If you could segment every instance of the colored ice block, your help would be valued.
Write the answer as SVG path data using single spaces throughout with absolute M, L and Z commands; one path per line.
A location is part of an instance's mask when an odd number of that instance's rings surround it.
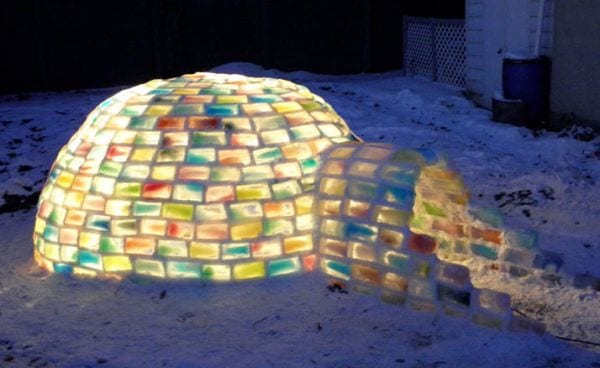
M 242 168 L 242 177 L 245 182 L 250 182 L 263 181 L 268 180 L 274 178 L 274 174 L 272 169 L 270 165 L 258 165 L 254 166 L 246 166 Z
M 190 257 L 195 258 L 209 260 L 214 260 L 219 259 L 220 251 L 220 247 L 219 243 L 201 242 L 191 242 L 190 247 Z
M 124 240 L 120 237 L 115 237 L 103 236 L 100 238 L 99 251 L 102 253 L 124 253 Z
M 147 235 L 164 236 L 166 231 L 167 225 L 167 221 L 162 219 L 142 218 L 140 221 L 140 234 Z
M 173 278 L 186 278 L 199 279 L 202 275 L 202 271 L 201 264 L 196 262 L 176 261 L 167 261 L 167 265 L 166 269 L 168 277 Z
M 351 181 L 348 187 L 348 194 L 349 196 L 363 199 L 368 200 L 373 200 L 377 193 L 377 185 L 374 183 L 358 181 Z
M 150 255 L 154 254 L 155 249 L 156 245 L 156 239 L 149 237 L 127 237 L 125 240 L 125 253 L 130 254 Z
M 290 142 L 290 138 L 286 129 L 280 129 L 274 130 L 265 131 L 260 134 L 262 142 L 266 145 L 278 145 Z
M 72 263 L 76 263 L 78 261 L 79 251 L 77 247 L 75 246 L 61 246 L 60 249 L 60 260 L 64 262 Z
M 286 254 L 302 252 L 308 251 L 313 249 L 312 236 L 311 234 L 304 235 L 286 238 L 284 239 L 283 244 L 284 251 Z
M 507 231 L 505 237 L 506 241 L 510 246 L 515 247 L 522 248 L 528 250 L 534 250 L 537 246 L 537 233 L 533 231 L 524 231 Z
M 407 273 L 409 270 L 409 257 L 408 255 L 391 251 L 384 252 L 384 263 L 389 266 L 397 270 L 402 273 Z
M 85 267 L 87 267 L 95 270 L 102 271 L 103 269 L 102 257 L 99 254 L 85 250 L 81 250 L 79 253 L 79 264 Z
M 233 271 L 233 275 L 234 279 L 238 280 L 258 278 L 265 277 L 266 273 L 265 269 L 265 265 L 263 261 L 256 261 L 254 262 L 242 263 L 234 265 Z
M 324 234 L 339 238 L 346 238 L 346 230 L 347 226 L 344 222 L 332 219 L 324 219 L 321 223 L 320 232 Z
M 296 180 L 290 180 L 274 184 L 271 187 L 273 191 L 273 197 L 278 200 L 281 199 L 285 199 L 290 198 L 301 193 L 302 189 Z
M 239 182 L 241 179 L 241 173 L 239 167 L 227 166 L 218 166 L 212 168 L 210 175 L 209 180 L 213 182 Z
M 159 216 L 161 211 L 161 202 L 138 201 L 134 201 L 132 211 L 135 216 Z
M 233 133 L 231 136 L 231 145 L 234 146 L 238 146 L 255 147 L 259 146 L 259 143 L 257 134 L 247 133 Z
M 207 224 L 198 224 L 196 227 L 196 238 L 202 240 L 224 240 L 229 238 L 229 225 L 226 223 L 209 223 Z
M 186 132 L 168 132 L 163 134 L 163 138 L 162 145 L 166 147 L 180 147 L 178 146 L 184 147 L 188 146 L 189 134 Z
M 194 223 L 192 222 L 170 221 L 167 226 L 166 231 L 167 236 L 174 238 L 189 240 L 193 239 L 194 231 Z
M 222 259 L 227 260 L 243 258 L 250 258 L 250 247 L 249 243 L 226 243 L 222 245 Z
M 283 156 L 280 147 L 267 147 L 265 148 L 257 149 L 253 151 L 253 157 L 256 164 L 268 163 L 280 160 Z
M 202 265 L 202 278 L 207 280 L 218 281 L 227 281 L 231 279 L 231 273 L 230 266 L 226 265 L 214 264 L 208 265 Z
M 373 218 L 375 222 L 385 224 L 397 226 L 406 226 L 411 213 L 403 211 L 391 207 L 383 206 L 376 206 L 373 213 Z
M 274 257 L 282 254 L 282 247 L 280 239 L 269 239 L 271 240 L 257 241 L 251 243 L 251 248 L 252 256 L 256 258 L 265 258 Z
M 271 194 L 269 186 L 265 183 L 259 184 L 236 185 L 236 195 L 239 200 L 254 200 L 267 199 L 271 198 Z
M 497 250 L 492 247 L 494 246 L 489 246 L 481 244 L 477 244 L 473 243 L 475 244 L 471 244 L 471 251 L 476 255 L 492 260 L 497 260 L 498 258 L 498 254 Z
M 161 213 L 163 217 L 168 218 L 182 220 L 192 220 L 194 212 L 194 208 L 193 205 L 173 203 L 165 203 L 162 207 L 162 211 Z
M 158 240 L 157 254 L 162 257 L 187 257 L 188 253 L 187 245 L 185 241 L 175 240 Z
M 272 116 L 258 117 L 252 118 L 257 131 L 265 131 L 278 129 L 283 128 L 287 126 L 286 120 L 282 117 L 277 115 Z
M 114 220 L 110 221 L 110 231 L 112 235 L 121 236 L 132 235 L 136 235 L 138 231 L 137 230 L 137 222 L 135 219 L 131 219 L 125 218 L 127 219 L 122 219 Z
M 319 253 L 341 258 L 346 258 L 348 255 L 348 246 L 346 242 L 338 240 L 321 237 L 319 247 Z
M 177 178 L 181 180 L 207 180 L 210 175 L 210 168 L 205 166 L 181 166 L 178 171 Z
M 346 228 L 346 236 L 351 239 L 353 238 L 355 239 L 368 241 L 373 242 L 377 239 L 377 227 L 353 222 L 348 222 Z
M 269 261 L 267 268 L 267 272 L 268 276 L 277 276 L 291 274 L 296 273 L 301 271 L 301 265 L 298 257 L 293 257 L 291 258 L 287 258 Z
M 165 270 L 163 262 L 157 260 L 145 259 L 135 259 L 135 272 L 138 274 L 151 276 L 161 278 L 165 278 Z
M 104 270 L 107 272 L 126 272 L 132 270 L 132 266 L 131 262 L 130 257 L 126 256 L 104 256 L 102 261 L 104 266 Z
M 173 199 L 178 200 L 184 201 L 203 202 L 204 185 L 197 183 L 188 183 L 186 184 L 178 184 L 174 186 L 173 195 Z
M 235 241 L 240 240 L 256 238 L 261 234 L 263 230 L 263 226 L 262 222 L 258 221 L 252 221 L 254 222 L 249 222 L 231 226 L 231 239 Z
M 170 197 L 172 189 L 172 185 L 164 183 L 149 183 L 143 184 L 142 197 L 146 198 L 157 199 L 167 199 Z
M 264 235 L 268 236 L 283 235 L 290 235 L 294 233 L 294 226 L 292 220 L 282 219 L 268 219 L 264 221 Z
M 436 248 L 437 244 L 435 239 L 429 236 L 422 234 L 411 233 L 408 242 L 408 248 L 418 253 L 425 254 L 430 254 L 434 252 Z
M 129 216 L 131 211 L 132 202 L 127 200 L 117 200 L 113 199 L 106 202 L 106 214 L 114 216 Z
M 156 165 L 152 167 L 151 174 L 151 178 L 156 180 L 163 181 L 173 181 L 177 167 L 173 165 Z
M 255 218 L 261 218 L 263 215 L 263 210 L 260 202 L 243 202 L 239 203 L 234 203 L 229 206 L 232 220 L 243 220 Z
M 156 158 L 156 162 L 161 162 L 159 163 L 168 162 L 181 162 L 184 160 L 186 152 L 185 148 L 179 147 L 169 148 L 160 149 L 157 154 Z
M 275 178 L 281 179 L 286 178 L 298 178 L 302 176 L 302 171 L 301 173 L 300 166 L 295 162 L 285 162 L 287 163 L 282 163 L 274 165 L 274 172 Z
M 343 196 L 346 189 L 347 181 L 342 179 L 332 178 L 325 178 L 321 180 L 320 189 L 319 187 L 320 192 L 326 194 L 336 196 Z
M 349 280 L 351 273 L 350 266 L 342 262 L 327 259 L 323 258 L 321 261 L 321 268 L 325 273 L 338 278 L 345 280 Z
M 239 105 L 235 104 L 209 104 L 205 106 L 205 114 L 209 116 L 217 116 L 219 117 L 234 116 L 239 114 Z
M 192 147 L 219 146 L 225 145 L 226 141 L 225 132 L 213 132 L 195 131 L 192 132 L 191 143 Z

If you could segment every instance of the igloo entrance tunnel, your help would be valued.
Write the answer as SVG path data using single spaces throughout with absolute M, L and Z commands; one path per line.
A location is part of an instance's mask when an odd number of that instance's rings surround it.
M 458 175 L 434 151 L 403 149 L 388 145 L 364 143 L 354 136 L 342 118 L 325 101 L 302 86 L 284 80 L 198 72 L 167 80 L 155 80 L 120 92 L 100 104 L 58 154 L 40 197 L 33 239 L 35 262 L 50 272 L 116 278 L 133 274 L 145 277 L 206 280 L 218 282 L 255 279 L 319 271 L 364 293 L 375 294 L 386 302 L 468 318 L 486 326 L 522 330 L 539 330 L 539 324 L 511 314 L 509 295 L 472 287 L 467 265 L 483 264 L 521 278 L 547 266 L 549 261 L 536 251 L 535 233 L 505 229 L 495 212 L 469 209 L 467 192 Z

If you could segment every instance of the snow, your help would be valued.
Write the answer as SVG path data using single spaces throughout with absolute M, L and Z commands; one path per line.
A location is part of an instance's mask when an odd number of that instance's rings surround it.
M 118 283 L 41 275 L 30 272 L 31 242 L 35 200 L 55 155 L 93 107 L 122 88 L 7 96 L 0 96 L 0 230 L 0 366 L 115 367 L 283 367 L 600 367 L 599 349 L 591 344 L 568 344 L 552 335 L 600 343 L 600 292 L 573 288 L 568 282 L 536 279 L 518 280 L 484 270 L 471 275 L 476 285 L 510 292 L 514 309 L 546 323 L 549 333 L 543 336 L 495 331 L 464 321 L 382 304 L 377 299 L 351 292 L 347 294 L 326 290 L 327 280 L 318 274 L 254 282 L 223 285 L 157 282 L 132 279 Z M 541 248 L 565 255 L 564 275 L 588 274 L 600 278 L 600 191 L 596 182 L 600 179 L 600 138 L 585 141 L 574 138 L 588 133 L 575 130 L 559 133 L 533 132 L 525 128 L 492 122 L 490 112 L 475 107 L 458 89 L 417 78 L 406 78 L 399 72 L 366 75 L 334 76 L 265 70 L 253 64 L 235 63 L 217 67 L 212 71 L 284 78 L 306 86 L 326 99 L 348 123 L 355 133 L 366 141 L 392 143 L 399 146 L 432 148 L 445 152 L 470 189 L 474 206 L 499 208 L 510 227 L 533 228 L 540 233 Z
M 505 57 L 506 59 L 515 60 L 520 60 L 522 61 L 533 60 L 539 57 L 534 54 L 529 53 L 525 52 L 507 52 L 505 53 Z
M 512 103 L 522 102 L 522 100 L 518 99 L 509 99 L 504 96 L 502 91 L 496 90 L 493 95 L 493 99 L 497 101 L 504 102 L 514 102 Z

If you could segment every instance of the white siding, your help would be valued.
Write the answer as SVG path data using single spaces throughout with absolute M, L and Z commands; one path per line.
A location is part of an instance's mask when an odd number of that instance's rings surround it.
M 483 15 L 484 9 L 484 0 L 466 0 L 465 22 L 466 40 L 466 64 L 465 68 L 466 78 L 467 90 L 477 95 L 483 95 L 485 89 L 483 81 L 484 75 L 484 19 Z
M 576 124 L 588 124 L 600 131 L 600 34 L 600 0 L 561 0 L 554 2 L 554 35 L 552 49 L 551 98 L 550 108 L 557 118 L 568 116 L 570 121 L 575 117 Z
M 542 27 L 542 31 L 540 47 L 540 54 L 550 56 L 552 53 L 553 40 L 554 6 L 554 0 L 545 0 L 543 16 L 544 17 Z M 540 0 L 530 0 L 529 9 L 529 49 L 532 54 L 534 51 L 537 33 L 539 5 Z
M 491 99 L 495 91 L 502 89 L 501 81 L 502 61 L 505 52 L 533 53 L 535 45 L 537 26 L 537 19 L 540 0 L 466 0 L 465 13 L 466 47 L 466 74 L 467 90 L 472 93 L 474 99 L 477 103 L 486 107 L 491 107 Z M 552 40 L 554 0 L 545 0 L 544 17 L 540 49 L 540 53 L 544 55 L 551 55 L 552 49 Z

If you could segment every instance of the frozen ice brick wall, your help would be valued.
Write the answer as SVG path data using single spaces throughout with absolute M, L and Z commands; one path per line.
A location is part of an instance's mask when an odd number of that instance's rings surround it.
M 525 277 L 537 272 L 554 272 L 559 270 L 562 264 L 562 256 L 538 249 L 537 235 L 535 231 L 523 229 L 512 229 L 504 224 L 503 215 L 496 209 L 475 207 L 469 204 L 469 194 L 459 175 L 448 168 L 445 161 L 441 160 L 436 164 L 423 167 L 415 187 L 415 201 L 410 226 L 412 231 L 428 235 L 435 239 L 438 245 L 436 253 L 440 259 L 466 265 L 473 269 L 481 267 L 508 273 L 515 277 Z
M 188 278 L 220 281 L 259 278 L 300 272 L 314 269 L 312 191 L 320 152 L 333 144 L 350 140 L 352 136 L 346 124 L 327 103 L 304 87 L 282 80 L 207 73 L 197 73 L 167 80 L 156 80 L 121 92 L 101 103 L 87 118 L 79 130 L 59 153 L 41 194 L 34 235 L 36 261 L 51 271 L 93 276 L 138 274 L 162 278 Z
M 528 329 L 539 329 L 540 325 L 528 320 L 512 316 L 510 296 L 496 291 L 476 288 L 472 285 L 467 267 L 452 262 L 473 261 L 480 257 L 485 261 L 495 260 L 516 261 L 510 255 L 513 250 L 503 239 L 502 230 L 472 220 L 467 210 L 468 196 L 460 179 L 433 151 L 398 149 L 388 145 L 347 143 L 334 146 L 323 155 L 323 163 L 318 173 L 315 188 L 316 198 L 317 232 L 315 239 L 320 257 L 320 268 L 326 274 L 351 286 L 354 290 L 377 295 L 385 302 L 402 305 L 406 304 L 416 309 L 469 318 L 477 323 L 495 328 Z M 522 267 L 530 266 L 533 261 L 532 253 L 522 250 L 527 256 Z

